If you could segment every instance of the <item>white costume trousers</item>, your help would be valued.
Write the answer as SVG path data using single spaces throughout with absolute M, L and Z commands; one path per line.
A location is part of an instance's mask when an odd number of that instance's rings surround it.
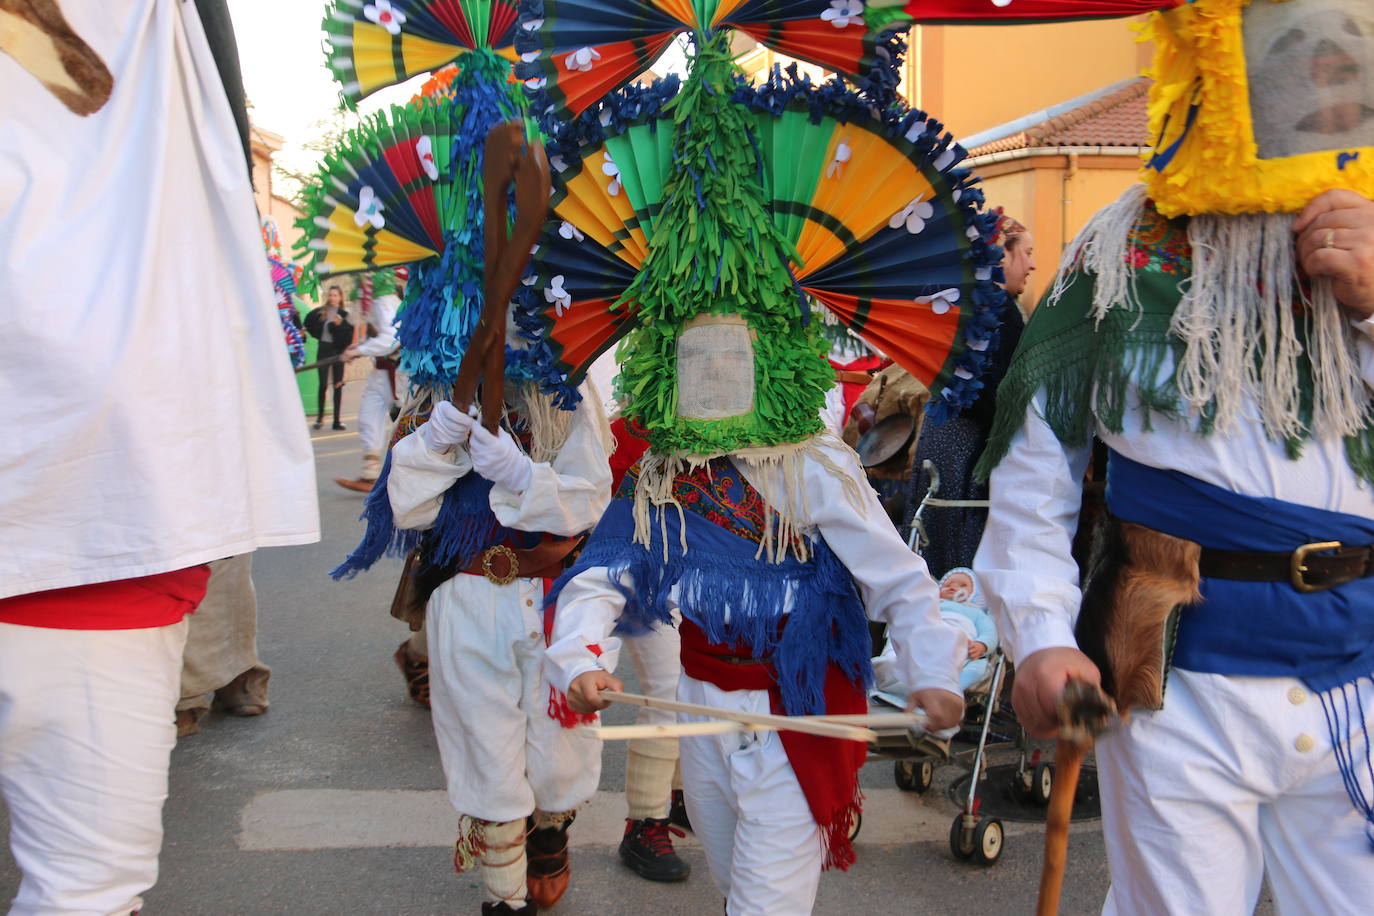
M 188 626 L 185 621 L 167 627 L 127 630 L 64 630 L 0 624 L 0 788 L 11 815 L 10 849 L 24 876 L 8 916 L 126 916 L 141 905 L 138 895 L 156 883 L 162 835 L 161 810 L 167 795 L 169 758 L 176 739 L 173 711 L 178 699 L 181 658 Z
M 540 670 L 545 645 L 543 631 L 543 580 L 519 578 L 507 585 L 497 585 L 482 577 L 460 573 L 437 589 L 427 607 L 432 715 L 451 804 L 459 814 L 499 822 L 523 819 L 536 809 L 557 812 L 575 809 L 593 796 L 600 778 L 600 741 L 566 728 L 548 715 L 549 687 Z
M 358 417 L 358 431 L 362 454 L 364 458 L 363 479 L 375 479 L 380 470 L 380 458 L 386 451 L 389 422 L 389 413 L 393 400 L 390 378 L 386 370 L 374 367 L 366 379 L 361 398 Z M 370 456 L 375 456 L 375 462 L 368 461 Z
M 712 878 L 725 899 L 728 916 L 803 916 L 812 912 L 824 859 L 820 833 L 777 733 L 770 731 L 680 738 L 684 798 L 695 835 L 702 841 Z M 727 691 L 682 674 L 678 694 L 682 701 L 754 713 L 770 713 L 769 692 L 760 690 Z M 683 714 L 682 721 L 708 721 Z
M 1374 899 L 1374 853 L 1364 831 L 1365 823 L 1348 798 L 1336 766 L 1321 700 L 1294 679 L 1220 676 L 1173 669 L 1168 684 L 1163 711 L 1134 713 L 1128 725 L 1101 738 L 1096 748 L 1108 857 L 1113 883 L 1103 911 L 1111 916 L 1164 916 L 1205 913 L 1211 916 L 1248 916 L 1254 911 L 1266 866 L 1280 915 L 1346 916 L 1371 912 Z M 1366 680 L 1360 692 L 1368 728 L 1374 730 L 1374 690 Z M 1369 792 L 1371 775 L 1364 766 L 1364 739 L 1357 739 L 1356 756 L 1363 786 Z

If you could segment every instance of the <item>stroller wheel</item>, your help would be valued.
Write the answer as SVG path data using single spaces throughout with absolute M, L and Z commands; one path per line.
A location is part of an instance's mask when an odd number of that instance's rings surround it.
M 1034 767 L 1030 788 L 1032 796 L 1036 803 L 1042 806 L 1048 805 L 1052 794 L 1054 773 L 1052 764 L 1040 763 Z
M 951 852 L 958 860 L 969 860 L 974 854 L 973 832 L 964 830 L 964 814 L 960 813 L 955 818 L 951 826 L 949 842 Z
M 973 858 L 980 865 L 989 866 L 993 864 L 1000 858 L 1004 845 L 1004 833 L 1001 821 L 995 818 L 983 818 L 978 823 L 973 832 Z
M 921 795 L 929 789 L 933 781 L 934 762 L 928 758 L 920 760 L 896 760 L 894 766 L 894 782 L 899 790 L 915 792 Z

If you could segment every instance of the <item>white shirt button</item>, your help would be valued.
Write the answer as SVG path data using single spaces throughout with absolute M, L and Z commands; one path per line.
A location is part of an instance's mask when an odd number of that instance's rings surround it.
M 1294 686 L 1287 693 L 1287 697 L 1291 704 L 1296 705 L 1301 705 L 1307 700 L 1307 693 L 1303 688 Z
M 1302 753 L 1306 753 L 1312 750 L 1316 745 L 1315 739 L 1309 735 L 1305 734 L 1301 734 L 1297 738 L 1294 743 L 1296 750 Z
M 534 603 L 531 599 L 527 599 L 525 603 L 527 607 L 532 607 Z M 1299 701 L 1294 701 L 1297 702 L 1301 702 Z M 1291 693 L 1290 696 L 1291 698 Z
M 529 634 L 531 639 L 536 639 L 540 637 L 540 635 L 537 631 L 533 631 Z

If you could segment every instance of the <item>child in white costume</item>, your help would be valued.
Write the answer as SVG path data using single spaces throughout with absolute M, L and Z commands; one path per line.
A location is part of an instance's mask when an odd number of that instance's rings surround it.
M 567 884 L 566 830 L 575 809 L 595 792 L 600 774 L 599 743 L 561 725 L 550 714 L 550 694 L 539 673 L 545 645 L 542 603 L 545 575 L 557 574 L 553 568 L 520 570 L 519 561 L 594 526 L 609 500 L 608 432 L 596 398 L 588 395 L 576 411 L 527 410 L 524 395 L 515 395 L 512 413 L 568 427 L 550 441 L 562 440 L 550 459 L 534 462 L 506 428 L 496 436 L 447 402 L 437 403 L 429 420 L 394 446 L 387 490 L 398 528 L 428 529 L 436 522 L 445 492 L 472 472 L 491 482 L 489 501 L 497 523 L 507 530 L 545 535 L 534 547 L 524 548 L 511 538 L 496 542 L 435 589 L 427 606 L 432 711 L 451 803 L 462 819 L 455 865 L 461 872 L 480 859 L 489 896 L 483 913 L 532 912 L 555 901 Z M 525 842 L 528 832 L 533 860 L 527 905 Z M 525 819 L 536 818 L 530 833 Z

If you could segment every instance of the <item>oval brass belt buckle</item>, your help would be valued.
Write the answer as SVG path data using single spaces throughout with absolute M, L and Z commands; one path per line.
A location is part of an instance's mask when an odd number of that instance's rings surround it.
M 1293 551 L 1290 561 L 1290 580 L 1293 587 L 1300 593 L 1309 593 L 1328 589 L 1339 583 L 1334 583 L 1323 585 L 1311 585 L 1306 580 L 1305 575 L 1309 570 L 1306 564 L 1309 555 L 1314 553 L 1338 549 L 1343 546 L 1342 542 L 1336 541 L 1310 543 L 1302 546 Z
M 482 556 L 482 567 L 483 573 L 488 580 L 497 585 L 507 585 L 514 581 L 519 575 L 519 565 L 517 557 L 514 551 L 503 543 L 487 549 Z M 493 572 L 492 561 L 499 556 L 504 557 L 508 563 L 508 571 L 503 575 L 498 575 Z

